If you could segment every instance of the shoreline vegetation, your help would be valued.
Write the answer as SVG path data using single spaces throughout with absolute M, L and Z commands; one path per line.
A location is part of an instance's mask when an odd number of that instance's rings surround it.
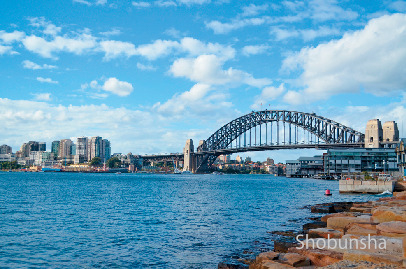
M 273 251 L 262 252 L 253 259 L 240 260 L 236 263 L 219 263 L 218 269 L 247 268 L 252 269 L 287 268 L 405 268 L 406 264 L 406 191 L 396 192 L 390 197 L 382 197 L 375 201 L 363 202 L 342 202 L 319 204 L 302 208 L 321 215 L 315 218 L 308 218 L 314 221 L 303 225 L 302 230 L 274 231 L 269 233 L 278 236 L 274 241 Z M 338 247 L 345 245 L 347 240 L 357 244 L 344 248 Z M 360 247 L 365 241 L 372 242 L 372 247 L 369 243 L 367 248 Z M 312 240 L 297 241 L 298 237 Z M 385 247 L 378 248 L 378 243 Z

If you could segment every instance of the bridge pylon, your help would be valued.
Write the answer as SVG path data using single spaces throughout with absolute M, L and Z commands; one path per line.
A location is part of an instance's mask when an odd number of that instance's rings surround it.
M 183 171 L 193 172 L 193 174 L 196 170 L 196 158 L 194 154 L 194 148 L 193 141 L 192 139 L 188 139 L 186 142 L 186 144 L 183 151 L 184 155 L 184 162 Z

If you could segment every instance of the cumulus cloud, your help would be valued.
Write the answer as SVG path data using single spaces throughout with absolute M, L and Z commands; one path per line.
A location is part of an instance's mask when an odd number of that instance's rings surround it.
M 122 97 L 130 95 L 133 90 L 133 88 L 132 84 L 124 81 L 120 81 L 117 79 L 113 77 L 105 81 L 105 82 L 102 88 L 103 88 L 103 90 L 107 91 Z
M 319 28 L 315 29 L 286 29 L 279 27 L 273 27 L 270 33 L 274 35 L 276 40 L 279 41 L 285 40 L 291 38 L 295 38 L 299 37 L 303 39 L 305 41 L 310 41 L 320 37 L 332 36 L 336 36 L 340 34 L 342 32 L 338 29 L 333 27 L 321 26 Z
M 395 14 L 370 20 L 364 29 L 346 34 L 341 39 L 318 45 L 317 47 L 305 48 L 299 52 L 286 58 L 283 63 L 283 71 L 304 70 L 298 82 L 306 88 L 301 91 L 288 91 L 284 97 L 285 101 L 292 104 L 306 102 L 311 102 L 326 99 L 333 95 L 343 93 L 353 93 L 362 90 L 378 95 L 384 95 L 390 93 L 404 91 L 406 87 L 406 78 L 403 73 L 406 68 L 406 50 L 404 44 L 406 44 L 406 14 Z
M 137 68 L 141 70 L 148 71 L 152 71 L 156 70 L 156 67 L 155 67 L 151 65 L 146 65 L 138 62 L 137 64 Z
M 204 84 L 213 85 L 228 85 L 231 87 L 235 87 L 244 84 L 256 87 L 262 87 L 271 83 L 271 81 L 267 79 L 255 79 L 252 75 L 240 70 L 231 68 L 224 70 L 223 67 L 224 61 L 215 55 L 202 55 L 196 58 L 183 58 L 175 60 L 170 69 L 170 73 L 176 77 L 184 77 L 189 79 L 192 81 Z
M 45 64 L 41 65 L 38 64 L 28 60 L 25 60 L 22 62 L 23 68 L 28 69 L 34 70 L 47 69 L 53 69 L 57 68 L 56 66 L 52 65 Z
M 32 94 L 34 95 L 34 99 L 38 101 L 50 101 L 51 99 L 51 94 L 49 93 L 38 93 L 36 94 Z
M 31 35 L 24 38 L 22 41 L 26 49 L 34 53 L 36 53 L 46 58 L 55 58 L 54 54 L 58 52 L 69 52 L 77 55 L 81 55 L 85 52 L 95 48 L 97 44 L 96 39 L 89 34 L 83 33 L 77 35 L 74 37 L 61 36 L 57 36 L 50 41 L 47 40 L 42 37 L 39 37 L 35 35 Z
M 100 48 L 105 54 L 104 59 L 109 60 L 113 58 L 116 58 L 120 56 L 124 56 L 128 57 L 132 56 L 136 54 L 136 50 L 134 44 L 127 42 L 108 40 L 110 41 L 104 41 L 100 42 Z
M 50 78 L 37 77 L 36 79 L 38 79 L 36 80 L 42 83 L 58 84 L 60 82 L 56 81 L 55 81 Z
M 131 94 L 133 90 L 133 87 L 131 83 L 123 81 L 121 81 L 114 77 L 109 77 L 111 78 L 106 79 L 103 84 L 99 84 L 98 80 L 94 80 L 89 83 L 82 84 L 81 87 L 82 91 L 83 90 L 89 89 L 94 90 L 89 93 L 90 97 L 95 98 L 105 98 L 109 96 L 104 92 L 112 93 L 121 97 L 123 97 L 127 96 Z
M 243 7 L 243 11 L 242 16 L 255 16 L 259 14 L 260 12 L 265 11 L 268 9 L 268 4 L 259 5 L 251 4 L 248 6 Z
M 222 22 L 216 20 L 208 22 L 205 23 L 206 27 L 213 30 L 215 34 L 225 34 L 237 29 L 239 29 L 248 26 L 255 26 L 262 25 L 267 22 L 267 18 L 263 17 L 264 18 L 257 18 L 239 19 L 235 19 L 230 22 L 226 23 L 222 23 Z
M 285 88 L 283 83 L 278 87 L 268 86 L 263 89 L 260 95 L 256 96 L 255 99 L 254 103 L 251 107 L 251 108 L 256 109 L 260 109 L 262 105 L 265 105 L 274 100 L 280 96 L 285 92 Z
M 20 41 L 24 38 L 25 34 L 24 32 L 18 31 L 14 31 L 9 33 L 4 31 L 5 30 L 1 30 L 0 33 L 0 39 L 1 39 L 3 43 L 7 44 L 11 44 L 11 43 Z
M 248 46 L 244 46 L 242 50 L 243 55 L 247 56 L 254 55 L 262 54 L 266 52 L 270 49 L 270 46 L 266 45 L 246 45 Z
M 7 53 L 11 54 L 15 54 L 18 52 L 13 51 L 13 47 L 11 46 L 5 46 L 0 44 L 0 55 L 6 54 Z

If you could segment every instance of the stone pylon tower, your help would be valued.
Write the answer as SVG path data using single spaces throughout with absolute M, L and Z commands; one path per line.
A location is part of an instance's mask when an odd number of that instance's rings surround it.
M 399 141 L 399 132 L 397 124 L 395 121 L 388 121 L 383 124 L 383 142 L 392 142 Z
M 380 144 L 381 141 L 382 143 L 383 137 L 383 131 L 381 123 L 379 119 L 372 119 L 367 122 L 367 124 L 365 132 L 365 148 L 379 148 Z
M 195 172 L 196 168 L 195 156 L 193 155 L 194 151 L 193 139 L 188 139 L 186 142 L 183 153 L 184 153 L 184 164 L 183 171 L 186 171 Z

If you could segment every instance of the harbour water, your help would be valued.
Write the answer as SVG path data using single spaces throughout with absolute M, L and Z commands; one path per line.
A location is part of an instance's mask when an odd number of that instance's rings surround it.
M 0 172 L 0 268 L 38 267 L 67 268 L 99 267 L 120 268 L 216 268 L 219 262 L 235 258 L 244 253 L 257 253 L 272 246 L 270 231 L 278 230 L 299 229 L 312 214 L 303 206 L 327 202 L 372 200 L 377 196 L 365 195 L 338 195 L 338 182 L 309 179 L 297 179 L 264 175 L 177 175 L 46 173 L 8 173 Z M 333 192 L 333 196 L 325 196 L 324 191 L 328 188 Z

